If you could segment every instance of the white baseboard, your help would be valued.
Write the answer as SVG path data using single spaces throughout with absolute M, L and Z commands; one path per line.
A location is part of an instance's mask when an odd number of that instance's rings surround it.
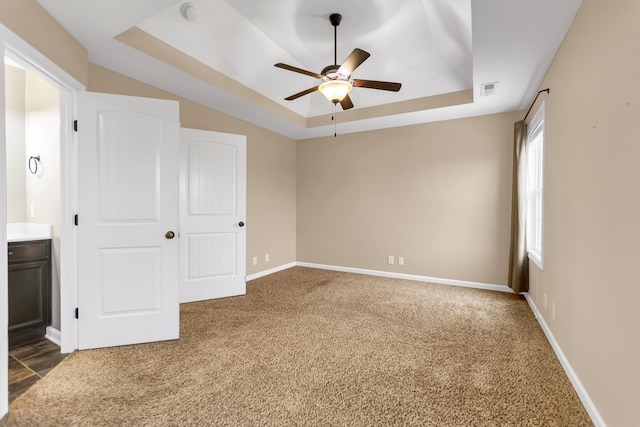
M 262 271 L 251 275 L 246 276 L 245 281 L 247 282 L 253 280 L 273 274 L 290 268 L 294 267 L 298 264 L 294 262 L 291 263 L 283 265 L 267 270 Z
M 45 338 L 46 338 L 52 342 L 59 346 L 61 346 L 61 332 L 49 325 L 46 329 Z
M 299 266 L 327 270 L 369 275 L 407 280 L 433 283 L 447 285 L 496 291 L 509 293 L 513 293 L 512 289 L 504 285 L 499 285 L 465 281 L 447 279 L 424 276 L 364 269 L 310 263 L 302 262 L 297 262 L 296 265 Z
M 538 309 L 533 300 L 528 293 L 523 293 L 530 307 L 560 362 L 563 368 L 591 419 L 596 427 L 607 427 L 599 412 L 587 392 L 562 350 Z
M 326 270 L 368 275 L 424 282 L 463 287 L 481 289 L 509 293 L 513 293 L 512 289 L 504 285 L 488 284 L 484 283 L 447 279 L 416 275 L 364 269 L 348 267 L 302 262 L 294 262 L 277 267 L 247 276 L 245 281 L 250 281 L 297 266 Z

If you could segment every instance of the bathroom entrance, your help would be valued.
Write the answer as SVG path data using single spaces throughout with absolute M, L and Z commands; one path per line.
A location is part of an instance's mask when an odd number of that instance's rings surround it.
M 42 335 L 59 345 L 64 354 L 76 349 L 72 307 L 76 306 L 77 283 L 76 250 L 76 231 L 72 219 L 76 209 L 76 164 L 72 125 L 74 92 L 85 89 L 83 85 L 27 43 L 0 25 L 0 44 L 3 63 L 0 69 L 0 96 L 4 118 L 0 122 L 0 191 L 0 226 L 7 227 L 0 240 L 7 246 L 0 255 L 0 328 L 8 336 L 10 314 L 8 280 L 17 274 L 23 283 L 27 277 L 35 282 L 49 280 L 47 286 L 50 302 L 45 303 L 49 310 L 48 318 L 38 312 L 39 300 L 31 308 L 17 310 L 23 317 L 18 319 L 25 327 L 34 326 L 33 334 Z M 8 370 L 6 364 L 0 364 L 0 415 L 8 411 Z M 8 359 L 9 338 L 0 340 L 0 355 Z M 12 259 L 18 263 L 10 266 L 8 245 L 20 245 Z M 44 287 L 32 286 L 31 291 L 44 300 Z M 22 303 L 33 303 L 32 297 L 22 295 Z M 27 316 L 38 320 L 31 324 Z M 16 239 L 20 242 L 7 242 Z
M 6 201 L 8 250 L 9 342 L 10 348 L 45 336 L 60 346 L 60 253 L 61 234 L 60 89 L 49 82 L 39 73 L 7 55 L 4 62 L 5 84 L 6 183 L 7 188 Z

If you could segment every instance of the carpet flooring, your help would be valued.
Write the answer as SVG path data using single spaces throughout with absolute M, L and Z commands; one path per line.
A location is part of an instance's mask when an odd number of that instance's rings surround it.
M 10 413 L 0 421 L 0 426 L 585 426 L 591 422 L 524 298 L 510 294 L 296 267 L 248 283 L 246 296 L 186 304 L 181 307 L 181 339 L 175 341 L 75 352 L 10 405 Z

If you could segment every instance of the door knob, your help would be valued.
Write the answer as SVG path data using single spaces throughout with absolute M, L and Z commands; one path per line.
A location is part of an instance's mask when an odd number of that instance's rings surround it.
M 168 231 L 165 235 L 166 238 L 168 239 L 172 239 L 176 236 L 175 235 L 173 231 Z
M 238 225 L 241 227 L 244 227 L 245 223 L 241 221 L 241 223 L 240 221 Z

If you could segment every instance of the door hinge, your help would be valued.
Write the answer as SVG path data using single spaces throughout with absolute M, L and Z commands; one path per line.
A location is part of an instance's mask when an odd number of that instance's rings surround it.
M 74 311 L 74 313 L 75 319 L 79 319 L 79 309 L 77 306 Z
M 78 122 L 79 121 L 75 120 L 73 122 L 73 130 L 77 132 L 78 130 Z
M 78 214 L 75 214 L 74 217 L 74 225 L 77 226 L 78 226 Z

